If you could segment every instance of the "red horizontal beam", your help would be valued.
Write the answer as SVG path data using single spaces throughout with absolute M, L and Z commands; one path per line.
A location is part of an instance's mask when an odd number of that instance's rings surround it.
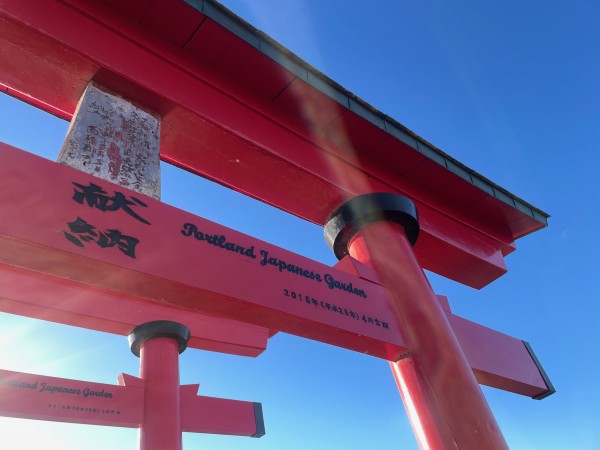
M 72 113 L 68 113 L 47 103 L 42 101 L 37 98 L 12 88 L 4 85 L 0 82 L 0 92 L 1 92 L 26 103 L 32 106 L 47 112 L 59 118 L 70 121 L 72 117 Z
M 195 395 L 200 385 L 185 385 L 180 387 L 180 398 L 182 427 L 184 432 L 189 432 L 256 437 L 264 436 L 264 425 L 261 405 L 257 403 Z
M 0 369 L 0 416 L 109 426 L 137 428 L 143 423 L 143 389 L 139 387 L 119 386 L 15 372 Z
M 544 397 L 554 392 L 554 388 L 547 384 L 541 369 L 533 358 L 523 341 L 467 320 L 448 312 L 446 315 L 455 334 L 479 383 L 489 386 L 534 398 Z
M 136 327 L 142 323 L 158 320 L 182 320 L 180 316 L 185 315 L 185 323 L 192 332 L 188 347 L 224 353 L 255 357 L 266 349 L 270 330 L 251 324 L 182 310 L 172 306 L 150 301 L 139 297 L 116 292 L 67 279 L 54 277 L 30 270 L 0 263 L 0 311 L 126 336 Z
M 212 66 L 165 41 L 159 36 L 96 3 L 78 1 L 60 2 L 34 0 L 34 4 L 8 0 L 3 3 L 0 13 L 4 16 L 0 36 L 4 40 L 0 52 L 0 82 L 61 111 L 72 112 L 87 81 L 93 78 L 131 98 L 140 101 L 163 115 L 161 158 L 316 223 L 322 224 L 332 210 L 348 197 L 372 191 L 386 191 L 403 193 L 414 199 L 419 210 L 423 233 L 414 251 L 423 267 L 479 289 L 507 271 L 502 257 L 514 248 L 510 227 L 492 221 L 485 223 L 463 208 L 448 209 L 447 203 L 434 201 L 429 192 L 414 189 L 409 177 L 389 177 L 387 172 L 363 164 L 363 155 L 354 155 L 333 147 L 330 138 L 322 140 L 295 127 L 298 116 L 289 117 L 283 110 L 274 110 L 270 100 L 253 96 Z M 296 92 L 313 95 L 302 90 L 302 80 L 295 80 Z M 221 38 L 224 31 L 213 23 L 213 29 Z M 234 40 L 235 48 L 246 49 L 247 45 Z M 253 64 L 267 64 L 262 54 Z M 202 15 L 190 9 L 189 14 L 196 14 L 200 23 Z
M 40 420 L 123 427 L 138 428 L 144 424 L 144 380 L 125 374 L 119 375 L 119 385 L 112 385 L 3 370 L 0 370 L 0 416 Z M 197 395 L 199 385 L 180 385 L 180 403 L 183 431 L 190 432 L 257 437 L 264 435 L 264 424 L 260 404 L 250 402 L 202 396 Z
M 4 145 L 0 146 L 0 215 L 17 219 L 0 222 L 0 263 L 35 271 L 60 279 L 66 285 L 73 282 L 89 286 L 86 292 L 105 291 L 121 297 L 123 302 L 132 297 L 154 304 L 173 306 L 172 319 L 185 324 L 190 310 L 280 330 L 388 359 L 396 359 L 406 352 L 404 341 L 385 300 L 386 290 L 379 285 L 348 274 L 274 246 L 73 169 Z M 78 305 L 76 300 L 53 309 L 53 314 L 59 315 L 73 306 L 72 313 L 105 319 L 107 313 L 101 305 L 94 307 L 88 302 Z M 114 305 L 114 299 L 103 295 L 100 299 Z M 98 320 L 94 325 L 98 329 L 104 324 Z
M 448 321 L 479 383 L 496 388 L 537 399 L 541 399 L 555 392 L 554 388 L 528 344 L 518 339 L 452 314 L 447 297 L 441 295 L 437 295 L 438 302 L 445 313 Z M 373 269 L 348 256 L 337 263 L 336 268 L 368 280 L 379 282 L 379 278 Z
M 333 268 L 208 221 L 92 176 L 0 143 L 0 215 L 15 219 L 0 222 L 0 310 L 126 335 L 139 323 L 157 319 L 178 321 L 187 324 L 192 333 L 191 345 L 214 350 L 253 354 L 262 351 L 268 337 L 268 329 L 280 330 L 394 361 L 410 352 L 388 302 L 388 292 L 372 269 L 348 256 Z M 550 391 L 539 366 L 523 342 L 451 314 L 446 302 L 441 302 L 449 321 L 479 382 L 531 397 L 538 397 Z

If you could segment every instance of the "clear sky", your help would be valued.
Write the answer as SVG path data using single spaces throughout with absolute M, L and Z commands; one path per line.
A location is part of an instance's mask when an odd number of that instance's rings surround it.
M 482 388 L 512 450 L 599 450 L 600 443 L 598 302 L 600 272 L 598 234 L 599 206 L 596 184 L 600 162 L 600 60 L 600 4 L 594 1 L 548 2 L 439 0 L 362 2 L 302 0 L 226 0 L 225 5 L 351 91 L 473 169 L 552 215 L 548 228 L 517 241 L 517 251 L 507 258 L 509 273 L 479 292 L 433 275 L 429 276 L 436 293 L 447 295 L 456 314 L 530 342 L 558 391 L 541 402 L 486 387 Z M 201 394 L 263 402 L 267 435 L 260 439 L 185 434 L 184 449 L 330 449 L 417 449 L 416 444 L 386 361 L 279 333 L 270 342 L 266 353 L 255 359 L 188 350 L 181 356 L 181 383 L 201 383 Z M 130 352 L 125 338 L 0 313 L 0 368 L 113 384 L 120 371 L 138 375 L 138 360 Z M 336 261 L 323 240 L 322 229 L 168 166 L 163 166 L 163 201 L 330 265 Z M 13 450 L 50 449 L 123 450 L 137 448 L 137 430 L 0 419 L 0 448 Z M 55 160 L 68 124 L 5 96 L 0 96 L 0 140 Z

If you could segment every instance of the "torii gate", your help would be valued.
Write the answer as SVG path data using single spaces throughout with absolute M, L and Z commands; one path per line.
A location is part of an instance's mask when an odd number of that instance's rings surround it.
M 181 430 L 260 436 L 263 432 L 260 408 L 254 403 L 214 399 L 227 411 L 240 410 L 235 425 L 224 420 L 215 425 L 185 422 L 195 408 L 182 399 L 196 397 L 175 381 L 177 355 L 185 346 L 255 356 L 264 350 L 271 330 L 285 331 L 389 360 L 421 448 L 497 449 L 507 447 L 476 382 L 540 399 L 554 390 L 528 344 L 453 315 L 444 297 L 434 295 L 421 269 L 425 268 L 478 289 L 507 272 L 502 257 L 515 250 L 514 240 L 545 226 L 548 215 L 474 172 L 348 92 L 213 1 L 33 1 L 4 0 L 0 2 L 0 81 L 5 92 L 70 121 L 84 89 L 107 89 L 144 106 L 160 117 L 160 158 L 326 227 L 326 236 L 341 263 L 332 268 L 178 210 L 139 193 L 1 144 L 0 149 L 0 212 L 19 221 L 0 221 L 0 308 L 5 311 L 132 336 L 132 351 L 152 355 L 157 346 L 170 355 L 170 365 L 149 358 L 142 381 L 123 375 L 118 395 L 144 386 L 144 402 L 155 401 L 177 413 L 169 435 L 158 447 L 146 442 L 142 448 L 179 448 Z M 141 427 L 151 433 L 152 414 L 127 407 L 126 421 L 78 410 L 37 411 L 41 383 L 63 389 L 61 396 L 78 395 L 76 391 L 108 392 L 109 387 L 4 371 L 0 378 L 0 412 L 6 415 Z M 170 377 L 172 390 L 157 400 L 150 386 L 154 377 Z M 77 292 L 77 302 L 55 302 Z M 116 146 L 115 155 L 123 159 L 129 150 Z M 31 403 L 8 401 L 26 394 Z M 117 411 L 78 403 L 76 407 Z M 113 166 L 105 179 L 120 171 Z

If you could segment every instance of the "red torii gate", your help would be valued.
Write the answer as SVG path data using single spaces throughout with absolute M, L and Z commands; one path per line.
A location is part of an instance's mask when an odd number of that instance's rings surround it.
M 514 240 L 546 225 L 546 214 L 490 182 L 350 94 L 213 1 L 183 3 L 170 1 L 87 2 L 82 0 L 21 2 L 9 0 L 0 2 L 1 81 L 4 91 L 69 120 L 87 83 L 92 79 L 158 112 L 162 119 L 161 158 L 319 224 L 325 224 L 336 253 L 343 259 L 335 270 L 178 211 L 165 213 L 166 206 L 145 198 L 152 227 L 87 207 L 85 221 L 100 230 L 126 227 L 132 235 L 163 245 L 157 236 L 166 232 L 177 235 L 182 255 L 196 244 L 216 261 L 240 266 L 237 276 L 258 280 L 255 292 L 238 292 L 220 277 L 197 278 L 176 269 L 164 274 L 149 260 L 100 246 L 74 244 L 73 224 L 83 210 L 72 198 L 72 190 L 99 184 L 107 194 L 127 191 L 2 146 L 2 182 L 29 186 L 50 177 L 52 186 L 30 195 L 40 205 L 58 201 L 42 217 L 3 195 L 0 208 L 30 225 L 2 223 L 2 310 L 35 316 L 43 311 L 58 321 L 127 335 L 142 322 L 158 318 L 177 319 L 179 309 L 164 308 L 164 303 L 201 312 L 192 318 L 190 346 L 255 356 L 265 348 L 270 329 L 282 330 L 389 359 L 421 445 L 443 449 L 458 441 L 462 448 L 503 448 L 505 444 L 469 370 L 469 364 L 479 382 L 540 398 L 554 391 L 528 347 L 522 342 L 456 317 L 438 303 L 422 274 L 421 267 L 480 289 L 507 271 L 502 257 L 514 250 Z M 52 306 L 51 296 L 73 289 L 89 294 L 60 310 Z M 448 363 L 443 377 L 431 378 L 431 366 L 441 359 Z M 491 358 L 476 348 L 482 338 L 498 352 Z M 286 269 L 262 260 L 260 249 L 286 263 Z M 136 277 L 112 277 L 108 286 L 101 275 L 116 270 Z M 242 255 L 228 250 L 227 242 L 257 252 Z M 444 384 L 461 382 L 464 388 L 458 398 Z M 452 410 L 468 411 L 472 417 L 451 418 Z M 229 320 L 241 321 L 233 334 Z M 421 228 L 419 238 L 405 231 Z

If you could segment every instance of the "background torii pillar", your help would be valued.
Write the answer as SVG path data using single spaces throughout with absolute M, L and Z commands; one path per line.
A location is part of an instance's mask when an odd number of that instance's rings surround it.
M 325 228 L 326 238 L 339 260 L 348 254 L 376 271 L 383 285 L 389 288 L 389 301 L 412 352 L 406 357 L 390 364 L 420 448 L 424 450 L 493 450 L 508 449 L 507 445 L 452 329 L 431 287 L 412 250 L 420 231 L 415 204 L 404 196 L 388 193 L 374 193 L 359 196 L 341 205 L 332 215 Z

